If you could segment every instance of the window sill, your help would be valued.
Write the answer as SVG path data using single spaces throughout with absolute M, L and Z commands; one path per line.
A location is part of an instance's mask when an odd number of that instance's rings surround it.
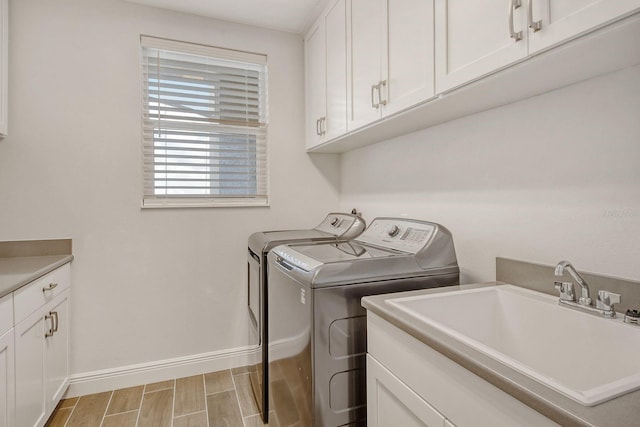
M 143 209 L 181 208 L 216 208 L 239 207 L 269 207 L 269 200 L 265 198 L 247 199 L 249 198 L 217 198 L 213 199 L 201 198 L 174 198 L 170 199 L 151 199 L 143 200 L 141 207 Z

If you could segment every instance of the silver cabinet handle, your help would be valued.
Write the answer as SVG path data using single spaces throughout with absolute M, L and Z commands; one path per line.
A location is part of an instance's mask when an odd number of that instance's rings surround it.
M 377 86 L 378 94 L 378 98 L 379 102 L 378 105 L 382 105 L 383 106 L 387 104 L 387 103 L 386 99 L 382 99 L 382 92 L 381 87 L 386 87 L 387 81 L 385 80 L 381 81 L 380 81 Z
M 53 336 L 55 332 L 55 328 L 54 326 L 55 324 L 53 318 L 54 320 L 54 316 L 51 311 L 46 315 L 45 316 L 45 321 L 48 320 L 52 321 L 51 322 L 51 328 L 49 328 L 48 332 L 45 333 L 45 338 L 48 338 Z
M 53 333 L 58 332 L 59 321 L 58 312 L 56 311 L 51 311 L 50 314 L 51 315 L 53 316 L 54 324 L 53 329 Z
M 532 29 L 534 33 L 542 29 L 542 22 L 541 20 L 535 21 L 533 19 L 533 0 L 528 0 L 528 28 Z
M 322 117 L 320 120 L 320 135 L 325 135 L 326 133 L 326 117 Z
M 54 289 L 58 286 L 58 283 L 50 283 L 48 286 L 43 288 L 42 291 L 45 292 L 50 291 Z
M 521 40 L 523 36 L 523 32 L 521 31 L 515 32 L 514 27 L 514 10 L 521 6 L 521 0 L 509 0 L 508 19 L 509 31 L 511 39 L 512 38 L 517 42 Z
M 371 100 L 372 108 L 379 108 L 380 104 L 379 103 L 375 103 L 374 97 L 374 93 L 377 88 L 379 93 L 379 84 L 375 84 L 371 86 Z
M 316 120 L 316 133 L 319 137 L 320 136 L 322 135 L 321 131 L 320 126 L 321 119 L 320 118 Z

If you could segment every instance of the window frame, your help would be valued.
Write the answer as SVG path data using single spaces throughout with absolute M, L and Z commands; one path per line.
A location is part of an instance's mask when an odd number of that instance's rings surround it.
M 266 55 L 161 38 L 141 34 L 140 39 L 141 119 L 142 179 L 142 192 L 141 208 L 183 208 L 206 207 L 262 207 L 269 206 L 269 191 L 268 96 L 268 72 Z M 235 130 L 247 129 L 245 135 L 250 134 L 249 129 L 261 129 L 255 134 L 264 133 L 264 138 L 256 137 L 256 157 L 259 149 L 264 151 L 263 166 L 258 166 L 260 159 L 256 158 L 256 171 L 255 175 L 257 194 L 253 196 L 245 195 L 234 196 L 228 195 L 174 195 L 150 194 L 145 181 L 153 181 L 157 180 L 155 167 L 148 165 L 150 158 L 154 166 L 156 161 L 155 126 L 151 129 L 153 136 L 149 137 L 149 125 L 145 115 L 151 111 L 150 103 L 145 94 L 149 92 L 150 82 L 145 76 L 146 66 L 144 49 L 153 49 L 180 54 L 194 55 L 218 60 L 238 62 L 246 64 L 249 71 L 252 67 L 258 67 L 262 69 L 259 79 L 262 83 L 260 87 L 261 101 L 260 117 L 264 116 L 264 123 L 261 119 L 258 127 L 246 126 L 238 126 Z M 221 130 L 218 134 L 212 131 L 212 135 L 221 135 Z M 197 127 L 193 127 L 193 131 L 198 131 Z M 155 183 L 152 188 L 156 190 Z M 151 148 L 148 147 L 151 140 Z

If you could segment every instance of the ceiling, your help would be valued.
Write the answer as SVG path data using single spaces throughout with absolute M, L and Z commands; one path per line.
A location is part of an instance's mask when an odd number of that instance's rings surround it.
M 233 22 L 246 24 L 283 31 L 302 34 L 312 24 L 312 20 L 319 15 L 327 0 L 125 0 L 130 2 L 199 15 Z

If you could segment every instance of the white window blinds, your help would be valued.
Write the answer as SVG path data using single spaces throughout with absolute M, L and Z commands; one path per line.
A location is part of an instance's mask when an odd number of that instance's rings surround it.
M 142 36 L 143 114 L 143 158 L 144 184 L 143 207 L 268 205 L 267 147 L 266 56 Z

